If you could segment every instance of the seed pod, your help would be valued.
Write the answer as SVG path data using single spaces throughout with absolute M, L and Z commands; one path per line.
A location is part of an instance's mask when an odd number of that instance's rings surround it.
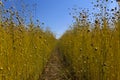
M 107 64 L 105 63 L 103 63 L 103 66 L 107 66 Z
M 39 36 L 40 39 L 43 37 Z
M 36 49 L 37 49 L 37 46 L 33 47 Z
M 3 70 L 3 67 L 0 67 L 0 70 Z
M 80 48 L 80 51 L 82 51 L 82 48 Z
M 95 51 L 99 50 L 97 49 L 99 48 L 95 47 Z
M 95 20 L 95 23 L 98 24 L 98 20 Z
M 114 9 L 111 9 L 111 11 L 114 11 Z
M 94 46 L 92 42 L 91 44 L 92 48 Z
M 4 6 L 2 2 L 3 1 L 0 1 L 0 5 L 3 6 Z
M 85 60 L 84 63 L 87 63 Z
M 90 32 L 90 29 L 88 29 L 87 32 Z

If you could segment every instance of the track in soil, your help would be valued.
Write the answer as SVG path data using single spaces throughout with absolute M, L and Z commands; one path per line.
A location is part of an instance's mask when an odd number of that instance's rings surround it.
M 63 66 L 62 62 L 61 62 L 59 54 L 57 50 L 55 50 L 51 56 L 42 74 L 40 80 L 68 80 L 66 76 L 65 68 Z

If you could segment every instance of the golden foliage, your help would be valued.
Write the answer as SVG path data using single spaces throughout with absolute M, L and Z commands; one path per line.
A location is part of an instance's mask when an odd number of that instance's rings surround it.
M 0 29 L 0 80 L 38 80 L 39 77 L 42 72 L 45 65 L 47 61 L 50 56 L 51 52 L 53 49 L 55 45 L 55 41 L 56 41 L 53 35 L 54 34 L 49 33 L 49 34 L 45 32 L 39 28 L 38 27 L 34 27 L 34 25 L 30 24 L 28 28 L 27 28 L 22 25 L 18 25 L 18 26 L 13 23 L 3 22 L 1 22 Z
M 105 22 L 107 21 L 104 21 L 104 25 L 102 27 L 104 28 L 100 28 L 100 25 L 96 24 L 94 29 L 91 29 L 90 31 L 89 27 L 80 27 L 79 25 L 75 26 L 74 27 L 73 29 L 69 30 L 63 35 L 59 41 L 59 48 L 60 52 L 65 59 L 63 59 L 63 60 L 70 65 L 66 66 L 69 70 L 70 72 L 72 71 L 76 74 L 71 74 L 76 76 L 77 80 L 120 80 L 120 22 L 116 23 L 114 29 L 111 29 L 107 27 L 109 25 Z M 74 70 L 71 70 L 72 69 Z

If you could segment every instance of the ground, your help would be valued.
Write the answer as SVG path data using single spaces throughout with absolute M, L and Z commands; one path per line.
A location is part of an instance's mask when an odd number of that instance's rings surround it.
M 44 70 L 41 76 L 40 80 L 68 80 L 66 74 L 65 69 L 62 62 L 61 61 L 60 54 L 59 56 L 58 50 L 57 50 L 53 51 L 53 52 Z

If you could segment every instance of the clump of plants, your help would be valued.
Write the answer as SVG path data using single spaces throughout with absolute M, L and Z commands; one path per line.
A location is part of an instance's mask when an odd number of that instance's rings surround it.
M 5 8 L 3 3 L 0 0 L 0 80 L 38 80 L 41 74 L 46 63 L 50 56 L 53 49 L 54 49 L 56 40 L 53 33 L 49 31 L 50 30 L 44 31 L 45 30 L 41 29 L 41 25 L 38 25 L 38 26 L 31 21 L 31 23 L 27 24 L 24 23 L 24 19 L 20 16 L 19 11 L 14 10 L 13 6 L 8 9 Z
M 81 11 L 79 17 L 74 16 L 74 17 L 76 20 L 76 21 L 73 25 L 73 27 L 66 31 L 59 41 L 59 51 L 63 57 L 63 61 L 64 61 L 66 67 L 71 75 L 68 75 L 69 78 L 70 76 L 72 80 L 119 80 L 120 78 L 120 58 L 120 26 L 119 15 L 119 11 L 115 13 L 111 16 L 114 18 L 108 17 L 110 16 L 107 12 L 101 15 L 97 15 L 95 16 L 96 18 L 94 22 L 94 25 L 91 26 L 91 23 L 89 23 L 88 17 L 83 15 L 85 15 L 88 13 L 84 14 L 84 9 L 82 13 Z M 102 6 L 100 9 L 106 9 L 106 8 Z M 96 0 L 99 1 L 101 0 Z M 97 8 L 99 5 L 98 3 L 98 5 Z M 109 16 L 106 15 L 108 14 Z M 113 24 L 115 25 L 112 25 Z

